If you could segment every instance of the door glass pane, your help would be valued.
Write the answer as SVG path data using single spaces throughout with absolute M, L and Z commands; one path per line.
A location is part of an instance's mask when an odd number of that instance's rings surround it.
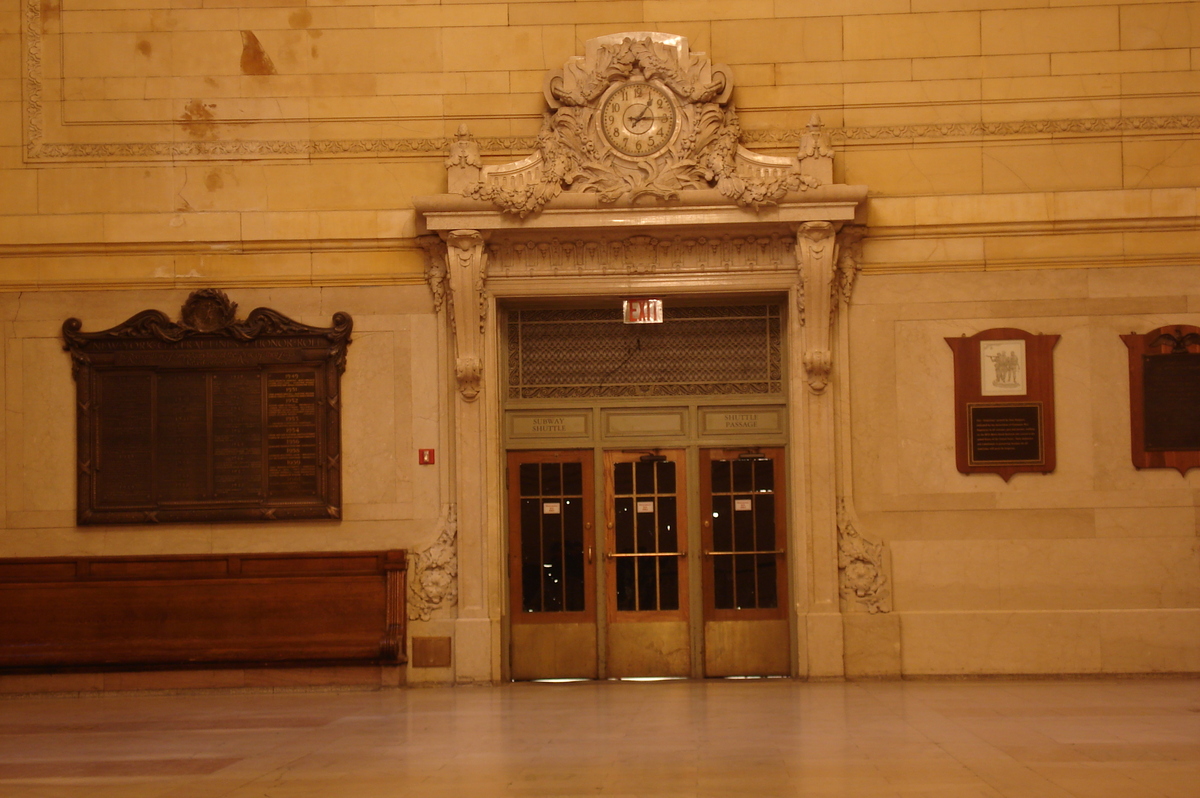
M 763 492 L 772 492 L 774 489 L 774 461 L 770 459 L 760 459 L 752 462 L 754 462 L 754 487 L 756 491 Z
M 756 543 L 757 551 L 771 551 L 776 548 L 775 531 L 775 498 L 773 494 L 758 494 L 755 498 L 754 506 Z
M 660 602 L 658 608 L 664 610 L 679 610 L 679 559 L 674 557 L 658 557 L 660 589 Z
M 635 565 L 635 558 L 621 558 L 616 561 L 616 577 L 617 607 L 618 611 L 637 611 L 637 585 Z
M 736 554 L 712 555 L 713 601 L 716 610 L 778 608 L 778 584 L 780 556 L 774 553 L 779 545 L 776 539 L 777 526 L 774 487 L 774 460 L 764 459 L 711 460 L 712 552 L 736 552 Z
M 777 567 L 778 559 L 776 555 L 767 555 L 757 555 L 758 559 L 757 591 L 758 607 L 763 608 L 776 608 L 778 604 L 777 579 Z
M 729 493 L 731 490 L 731 477 L 730 462 L 727 460 L 715 460 L 711 462 L 712 470 L 712 491 L 715 493 Z
M 671 461 L 657 463 L 657 492 L 660 494 L 674 494 L 676 491 L 676 463 Z
M 586 607 L 586 582 L 582 463 L 522 463 L 518 469 L 520 494 L 519 525 L 522 612 L 541 612 L 584 611 Z
M 733 479 L 733 492 L 750 492 L 753 488 L 753 466 L 756 461 L 739 459 L 732 461 Z
M 557 495 L 562 493 L 561 467 L 558 463 L 547 463 L 542 465 L 542 495 L 549 496 Z
M 677 482 L 677 464 L 673 462 L 648 460 L 614 464 L 613 478 L 614 494 L 614 546 L 618 611 L 678 610 L 680 606 L 679 587 L 679 565 L 676 554 L 679 550 Z
M 756 585 L 756 556 L 751 554 L 739 554 L 734 556 L 734 573 L 735 609 L 751 609 L 757 606 L 756 598 L 757 594 Z
M 639 498 L 637 504 L 636 521 L 637 553 L 657 552 L 657 538 L 655 524 L 656 514 L 654 508 L 655 502 L 651 499 L 643 499 Z
M 617 553 L 631 553 L 635 551 L 634 542 L 634 525 L 633 498 L 617 496 L 615 500 L 615 548 Z
M 654 462 L 648 462 L 640 461 L 634 464 L 635 470 L 636 493 L 641 494 L 653 494 L 655 490 L 654 483 Z
M 563 551 L 561 502 L 552 502 L 543 500 L 542 521 L 543 559 L 542 572 L 544 611 L 561 611 L 563 607 Z M 559 512 L 551 512 L 550 508 L 557 503 Z M 558 471 L 557 464 L 553 464 L 553 470 Z
M 614 467 L 614 493 L 619 496 L 633 494 L 633 463 L 617 463 Z
M 732 551 L 732 531 L 733 527 L 732 512 L 732 497 L 728 495 L 713 495 L 712 502 L 713 551 Z
M 658 500 L 658 511 L 657 515 L 658 527 L 658 543 L 660 551 L 669 552 L 678 551 L 677 544 L 677 536 L 676 519 L 677 511 L 676 498 L 672 496 L 661 496 Z
M 520 503 L 521 519 L 521 550 L 523 611 L 533 612 L 542 610 L 540 573 L 542 564 L 541 551 L 540 500 L 533 498 L 523 498 Z
M 585 571 L 583 529 L 583 503 L 581 498 L 564 498 L 563 504 L 564 556 L 564 610 L 576 612 L 585 610 Z M 564 476 L 569 466 L 578 464 L 564 464 Z
M 520 496 L 537 496 L 540 492 L 540 466 L 536 463 L 522 463 L 519 468 Z
M 565 463 L 562 465 L 563 481 L 563 485 L 562 490 L 565 495 L 582 496 L 583 492 L 583 486 L 582 481 L 583 471 L 581 463 Z
M 752 498 L 748 495 L 734 495 L 734 504 L 733 522 L 734 530 L 734 551 L 754 551 L 754 516 Z
M 714 578 L 715 609 L 734 609 L 734 602 L 733 555 L 715 555 L 713 558 Z
M 640 557 L 634 560 L 638 566 L 638 609 L 643 611 L 658 609 L 658 597 L 657 558 L 648 557 L 644 558 Z

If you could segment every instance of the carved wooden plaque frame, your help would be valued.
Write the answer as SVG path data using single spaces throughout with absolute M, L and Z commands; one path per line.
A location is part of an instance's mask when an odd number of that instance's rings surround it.
M 335 313 L 330 328 L 306 326 L 268 308 L 255 308 L 244 321 L 236 318 L 236 304 L 218 289 L 203 289 L 190 294 L 176 323 L 159 310 L 147 310 L 108 330 L 82 333 L 82 322 L 74 317 L 63 322 L 64 347 L 71 355 L 77 394 L 77 524 L 84 525 L 340 518 L 341 511 L 340 376 L 344 370 L 353 322 L 347 313 Z
M 1055 468 L 1056 462 L 1052 351 L 1060 336 L 1034 334 L 1014 328 L 993 328 L 973 335 L 945 339 L 954 354 L 956 467 L 963 474 L 996 473 L 1007 482 L 1016 472 L 1051 473 Z
M 1120 336 L 1128 349 L 1129 364 L 1131 441 L 1132 463 L 1137 468 L 1176 468 L 1183 476 L 1190 468 L 1200 467 L 1200 326 L 1168 325 L 1142 334 L 1132 333 Z

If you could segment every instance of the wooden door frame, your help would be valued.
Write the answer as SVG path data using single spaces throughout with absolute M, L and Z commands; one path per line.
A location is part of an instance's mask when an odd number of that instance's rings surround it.
M 595 564 L 596 556 L 594 491 L 594 451 L 590 449 L 564 449 L 560 450 L 510 450 L 506 452 L 507 477 L 509 616 L 511 623 L 597 623 Z M 584 522 L 584 547 L 585 551 L 584 578 L 585 611 L 580 612 L 558 612 L 526 613 L 521 611 L 523 600 L 523 576 L 521 567 L 520 482 L 516 472 L 522 463 L 581 462 L 583 483 L 582 510 Z
M 615 608 L 616 596 L 616 563 L 605 561 L 605 590 L 606 620 L 608 624 L 653 621 L 678 621 L 690 624 L 689 555 L 687 491 L 688 487 L 687 446 L 668 448 L 608 449 L 603 450 L 605 543 L 604 555 L 607 559 L 615 550 L 615 524 L 612 514 L 615 509 L 613 466 L 621 462 L 636 462 L 646 454 L 666 455 L 676 463 L 677 529 L 677 547 L 682 554 L 679 558 L 679 610 L 633 611 L 618 612 Z
M 778 620 L 789 618 L 789 589 L 790 551 L 788 532 L 788 503 L 786 475 L 786 449 L 779 446 L 749 447 L 710 447 L 700 446 L 699 451 L 699 490 L 701 521 L 702 572 L 703 616 L 705 621 L 733 621 Z M 722 610 L 715 607 L 714 580 L 714 562 L 709 553 L 713 550 L 712 499 L 712 485 L 711 464 L 713 460 L 736 459 L 740 454 L 759 453 L 769 456 L 773 462 L 775 507 L 775 549 L 783 553 L 777 555 L 776 586 L 778 599 L 776 608 L 743 610 L 731 609 Z

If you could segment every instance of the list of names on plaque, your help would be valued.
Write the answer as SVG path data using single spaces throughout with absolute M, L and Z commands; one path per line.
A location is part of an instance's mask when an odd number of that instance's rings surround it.
M 318 491 L 317 466 L 318 462 L 316 372 L 311 370 L 269 371 L 267 377 L 267 471 L 270 498 L 315 496 Z
M 1143 356 L 1144 392 L 1144 421 L 1145 449 L 1149 451 L 1184 451 L 1200 449 L 1200 354 L 1183 352 Z
M 152 414 L 153 396 L 153 376 L 145 373 L 105 374 L 99 385 L 100 400 L 97 417 L 99 454 L 96 465 L 95 486 L 95 500 L 98 506 L 143 505 L 152 502 L 153 444 Z
M 215 498 L 232 500 L 261 498 L 263 473 L 262 454 L 262 375 L 258 372 L 234 372 L 217 372 L 213 377 L 212 400 L 213 430 L 213 490 Z
M 237 318 L 237 305 L 217 288 L 193 291 L 181 309 L 179 323 L 158 310 L 144 310 L 111 329 L 85 333 L 80 319 L 66 319 L 61 327 L 76 381 L 77 521 L 79 525 L 205 523 L 341 518 L 340 380 L 354 323 L 347 313 L 334 313 L 331 327 L 309 326 L 263 306 L 252 310 L 244 320 Z
M 992 405 L 970 405 L 970 455 L 972 463 L 1003 463 L 1038 464 L 1042 462 L 1041 427 L 1041 407 L 1037 404 L 1004 403 Z
M 204 373 L 164 371 L 156 374 L 156 463 L 155 474 L 159 498 L 164 501 L 195 501 L 208 493 L 208 448 L 207 377 Z

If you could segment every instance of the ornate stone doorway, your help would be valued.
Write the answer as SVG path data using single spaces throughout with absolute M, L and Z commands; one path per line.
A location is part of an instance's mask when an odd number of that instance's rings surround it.
M 842 674 L 842 601 L 839 595 L 838 519 L 852 517 L 836 420 L 845 400 L 840 364 L 845 352 L 844 309 L 853 288 L 866 187 L 833 184 L 833 152 L 815 119 L 795 156 L 767 156 L 739 146 L 730 70 L 688 50 L 686 38 L 658 33 L 628 33 L 591 40 L 586 52 L 547 77 L 546 98 L 551 110 L 534 155 L 511 164 L 485 165 L 467 131 L 461 130 L 447 162 L 449 193 L 415 199 L 430 253 L 429 281 L 447 329 L 442 352 L 453 420 L 451 482 L 448 488 L 458 519 L 459 604 L 454 625 L 458 680 L 493 680 L 510 675 L 510 643 L 529 633 L 513 600 L 511 504 L 504 482 L 509 450 L 559 451 L 573 447 L 569 440 L 512 442 L 511 419 L 521 417 L 505 393 L 512 385 L 502 318 L 509 308 L 605 304 L 626 297 L 659 297 L 677 305 L 741 305 L 781 296 L 784 367 L 778 388 L 779 440 L 738 442 L 775 445 L 786 453 L 783 545 L 725 551 L 714 527 L 709 538 L 690 528 L 696 553 L 706 541 L 720 557 L 754 557 L 755 569 L 783 566 L 787 608 L 755 607 L 781 616 L 757 620 L 788 627 L 788 672 L 805 677 Z M 706 483 L 709 503 L 739 500 L 714 483 L 714 463 L 737 462 L 728 445 L 696 439 L 685 443 L 683 462 L 692 502 L 699 502 Z M 705 569 L 689 565 L 687 625 L 708 624 L 716 636 L 728 607 L 698 599 Z M 617 395 L 603 413 L 640 412 L 663 399 Z M 686 670 L 692 674 L 744 665 L 706 661 L 691 635 Z M 589 441 L 594 483 L 622 461 L 604 459 L 605 444 Z M 591 540 L 623 554 L 618 541 L 593 528 Z M 702 400 L 684 402 L 700 424 Z M 669 437 L 653 441 L 652 449 L 678 448 Z M 706 455 L 707 477 L 701 471 L 701 447 L 716 450 Z M 729 645 L 724 650 L 745 648 L 731 631 Z M 714 554 L 712 573 L 728 566 Z M 590 424 L 608 419 L 596 408 Z M 589 612 L 606 613 L 598 600 Z M 535 402 L 520 413 L 539 413 Z M 597 596 L 603 583 L 593 574 Z

